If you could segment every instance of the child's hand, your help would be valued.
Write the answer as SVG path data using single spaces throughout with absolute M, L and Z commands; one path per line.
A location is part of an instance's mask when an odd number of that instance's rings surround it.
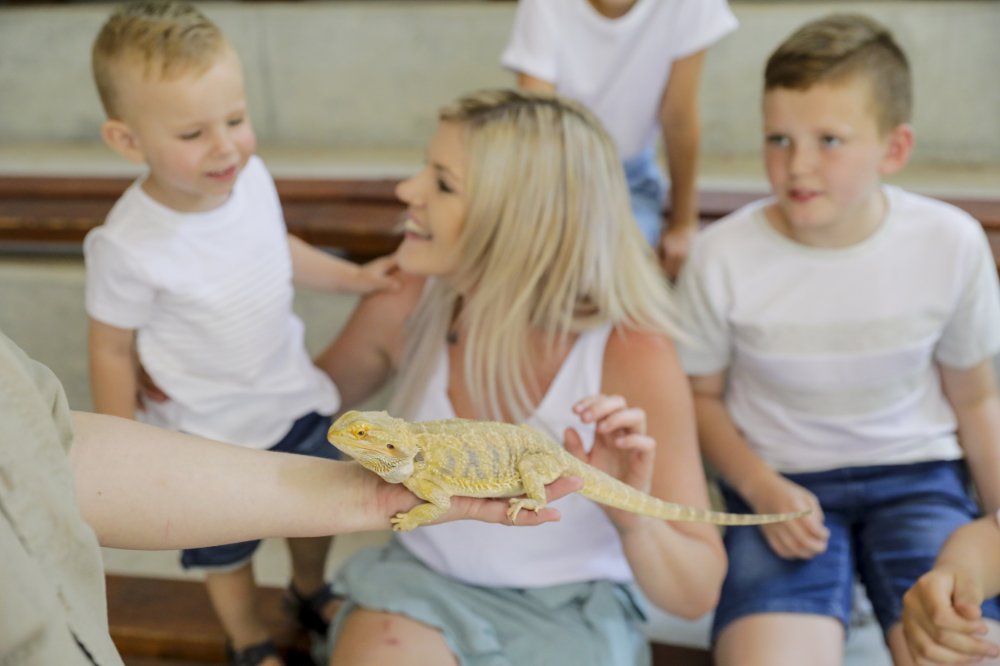
M 153 380 L 136 356 L 137 406 L 139 410 L 145 411 L 145 404 L 147 400 L 157 403 L 167 402 L 170 398 Z
M 660 239 L 658 253 L 663 270 L 671 280 L 676 280 L 684 263 L 688 256 L 698 229 L 696 223 L 677 227 L 672 224 L 664 231 Z
M 395 253 L 375 259 L 358 267 L 357 275 L 351 289 L 361 294 L 384 290 L 397 290 L 400 285 L 399 280 L 395 277 L 398 267 Z
M 1000 655 L 1000 647 L 979 637 L 987 631 L 981 617 L 982 589 L 965 570 L 939 566 L 922 576 L 904 596 L 902 622 L 907 645 L 917 664 L 968 663 L 976 657 Z
M 777 473 L 770 473 L 767 478 L 759 481 L 745 499 L 756 513 L 778 513 L 811 510 L 809 515 L 787 522 L 765 525 L 760 527 L 769 545 L 776 554 L 785 559 L 809 559 L 825 551 L 828 545 L 829 531 L 825 526 L 822 509 L 814 494 Z
M 566 449 L 578 458 L 631 486 L 648 493 L 651 487 L 656 441 L 646 433 L 646 413 L 641 408 L 629 407 L 622 396 L 595 395 L 581 400 L 572 407 L 583 423 L 595 423 L 595 441 L 590 453 L 585 453 L 580 436 L 574 429 L 568 428 L 564 435 Z M 620 530 L 626 530 L 635 526 L 641 518 L 635 514 L 619 510 L 604 508 Z

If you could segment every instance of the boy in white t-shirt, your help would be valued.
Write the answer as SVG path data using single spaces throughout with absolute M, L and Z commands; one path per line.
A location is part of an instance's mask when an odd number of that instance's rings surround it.
M 736 28 L 737 22 L 725 0 L 519 0 L 513 30 L 501 59 L 503 66 L 517 73 L 519 86 L 529 89 L 554 91 L 583 103 L 596 113 L 612 136 L 624 161 L 633 212 L 644 236 L 658 252 L 666 274 L 676 278 L 698 226 L 696 179 L 700 131 L 698 91 L 706 48 Z M 670 225 L 664 225 L 663 210 L 667 186 L 656 159 L 656 135 L 663 134 L 670 182 Z
M 865 17 L 847 14 L 810 22 L 786 40 L 767 61 L 763 102 L 766 169 L 774 196 L 747 206 L 701 232 L 679 281 L 681 298 L 692 335 L 680 354 L 693 385 L 702 451 L 720 475 L 728 510 L 769 512 L 813 509 L 813 514 L 785 525 L 727 532 L 728 571 L 712 631 L 718 665 L 841 664 L 855 574 L 862 579 L 896 665 L 912 664 L 899 621 L 903 594 L 932 564 L 948 534 L 980 513 L 968 490 L 970 477 L 988 513 L 1000 508 L 1000 401 L 991 358 L 1000 350 L 1000 300 L 995 263 L 980 223 L 953 206 L 880 183 L 905 165 L 912 150 L 910 71 L 905 55 L 885 27 Z M 995 599 L 983 605 L 984 616 L 1000 618 Z
M 104 223 L 85 238 L 92 392 L 96 411 L 129 418 L 137 414 L 137 373 L 140 364 L 170 400 L 145 405 L 143 420 L 172 429 L 256 448 L 336 458 L 325 432 L 340 400 L 328 377 L 314 366 L 304 346 L 302 322 L 292 313 L 293 285 L 326 290 L 366 292 L 394 285 L 391 256 L 360 266 L 325 254 L 287 233 L 273 180 L 255 152 L 255 138 L 247 110 L 240 59 L 217 26 L 187 2 L 149 1 L 130 3 L 115 11 L 102 28 L 93 47 L 93 73 L 108 117 L 101 134 L 108 145 L 130 161 L 147 164 L 148 172 L 124 192 Z M 250 542 L 182 551 L 182 565 L 205 569 L 208 592 L 228 636 L 231 664 L 281 664 L 255 606 L 252 556 L 259 542 Z M 289 540 L 293 571 L 287 596 L 294 613 L 306 627 L 322 634 L 334 604 L 323 577 L 329 538 Z

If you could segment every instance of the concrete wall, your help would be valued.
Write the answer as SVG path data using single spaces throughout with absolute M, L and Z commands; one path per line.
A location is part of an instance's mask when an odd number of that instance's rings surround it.
M 203 3 L 204 10 L 221 24 L 241 53 L 246 67 L 252 112 L 262 146 L 297 147 L 319 153 L 361 149 L 407 151 L 418 156 L 432 127 L 436 108 L 461 92 L 480 87 L 510 84 L 513 78 L 496 64 L 511 24 L 514 3 L 460 2 L 316 2 L 296 3 Z M 778 42 L 803 21 L 834 11 L 865 11 L 891 26 L 913 61 L 916 85 L 915 119 L 919 139 L 915 162 L 973 165 L 1000 163 L 1000 46 L 1000 3 L 990 0 L 948 0 L 943 2 L 909 1 L 857 2 L 733 2 L 742 27 L 710 51 L 703 83 L 704 151 L 707 157 L 755 158 L 759 144 L 759 88 L 763 61 Z M 93 143 L 103 116 L 89 74 L 89 46 L 111 4 L 90 3 L 0 10 L 0 149 L 17 150 L 19 145 Z
M 49 366 L 64 385 L 70 405 L 74 409 L 88 410 L 92 408 L 88 382 L 87 355 L 87 319 L 84 307 L 84 271 L 82 259 L 75 257 L 0 257 L 0 329 L 35 359 Z M 303 291 L 296 295 L 295 310 L 306 324 L 306 346 L 313 353 L 317 353 L 334 337 L 346 321 L 356 302 L 356 297 L 351 295 L 332 295 Z M 384 404 L 384 398 L 377 395 L 372 404 Z

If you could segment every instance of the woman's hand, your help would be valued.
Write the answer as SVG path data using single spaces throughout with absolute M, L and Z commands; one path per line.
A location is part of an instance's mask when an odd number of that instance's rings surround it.
M 445 515 L 431 524 L 467 519 L 511 525 L 508 513 L 510 498 L 488 499 L 452 496 L 450 509 Z M 385 506 L 383 512 L 386 516 L 386 524 L 388 528 L 388 517 L 410 510 L 423 502 L 401 484 L 389 484 L 373 474 L 364 472 L 374 482 L 378 484 L 376 491 L 379 498 L 379 506 Z M 558 509 L 547 507 L 537 511 L 522 511 L 517 515 L 516 527 L 533 526 L 559 520 L 560 516 Z M 575 477 L 563 477 L 546 486 L 546 496 L 549 503 L 580 489 L 582 481 Z
M 646 413 L 642 409 L 628 406 L 624 397 L 617 395 L 594 395 L 577 402 L 572 408 L 583 423 L 595 423 L 595 443 L 589 452 L 584 452 L 582 440 L 574 428 L 568 428 L 565 433 L 565 448 L 578 458 L 641 491 L 648 493 L 651 488 L 656 441 L 646 433 Z M 635 526 L 641 518 L 635 514 L 605 507 L 609 516 L 620 530 L 628 530 Z

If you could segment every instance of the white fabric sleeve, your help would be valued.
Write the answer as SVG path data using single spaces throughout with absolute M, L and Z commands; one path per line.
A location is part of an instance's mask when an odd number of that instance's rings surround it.
M 686 374 L 698 376 L 715 374 L 726 369 L 730 365 L 732 341 L 725 313 L 728 308 L 728 291 L 719 279 L 714 282 L 707 270 L 709 264 L 696 238 L 694 247 L 679 276 L 677 291 L 680 305 L 681 321 L 686 334 L 685 339 L 676 341 L 680 358 Z
M 674 42 L 672 50 L 678 60 L 707 48 L 737 28 L 738 22 L 726 0 L 686 0 L 678 17 L 678 25 L 683 27 L 674 31 Z
M 998 283 L 996 262 L 984 233 L 977 221 L 974 242 L 957 265 L 972 265 L 958 304 L 943 331 L 935 352 L 936 359 L 945 366 L 962 369 L 971 367 L 1000 351 L 1000 287 Z
M 155 292 L 145 275 L 123 249 L 111 240 L 98 228 L 88 234 L 84 243 L 84 251 L 86 270 L 86 286 L 85 291 L 86 311 L 90 317 L 109 325 L 125 329 L 137 329 L 149 321 L 155 296 Z
M 511 71 L 525 74 L 555 84 L 559 75 L 556 56 L 559 31 L 555 29 L 551 12 L 544 4 L 550 0 L 519 0 L 510 37 L 501 57 L 501 64 Z

